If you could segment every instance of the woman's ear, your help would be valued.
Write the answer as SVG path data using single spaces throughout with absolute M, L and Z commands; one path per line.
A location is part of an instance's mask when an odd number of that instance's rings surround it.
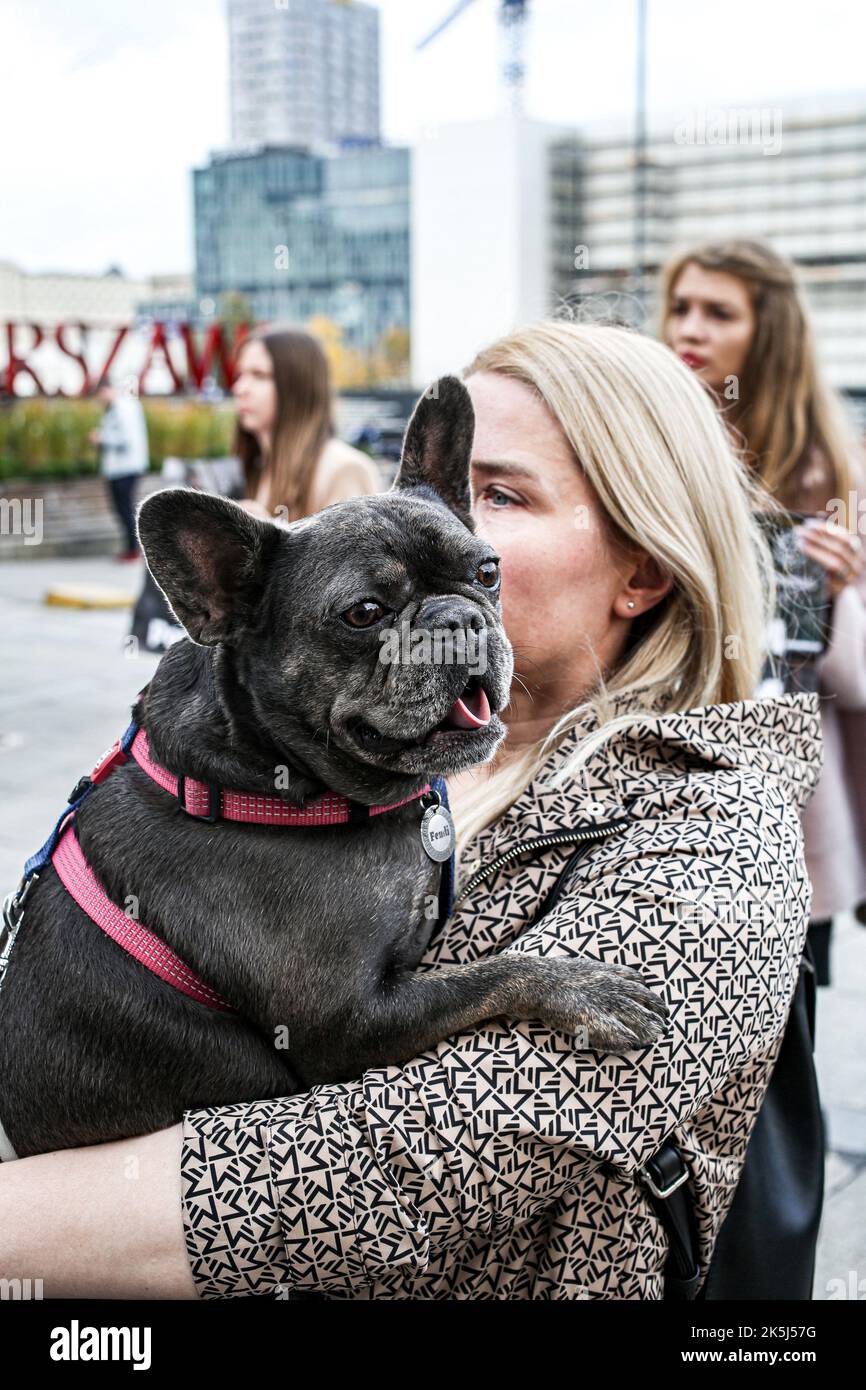
M 171 488 L 150 495 L 140 506 L 137 519 L 139 537 L 149 570 L 176 616 L 194 642 L 203 645 L 236 642 L 254 617 L 265 585 L 268 562 L 285 534 L 270 522 L 257 520 L 234 501 L 184 488 Z
M 631 567 L 625 571 L 623 586 L 616 596 L 614 602 L 615 611 L 619 617 L 634 618 L 656 606 L 674 588 L 674 576 L 662 563 L 644 551 L 635 552 Z

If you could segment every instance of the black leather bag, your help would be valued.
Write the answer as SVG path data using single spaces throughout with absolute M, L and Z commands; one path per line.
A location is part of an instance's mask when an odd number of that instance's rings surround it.
M 817 1243 L 824 1197 L 825 1132 L 814 1061 L 816 982 L 814 962 L 807 942 L 780 1052 L 748 1144 L 743 1168 L 730 1208 L 718 1234 L 706 1279 L 698 1289 L 694 1221 L 688 1184 L 684 1181 L 667 1199 L 651 1198 L 669 1236 L 670 1252 L 666 1270 L 665 1299 L 770 1301 L 803 1301 L 812 1299 Z M 655 1157 L 668 1179 L 677 1157 L 686 1169 L 676 1145 L 669 1141 Z
M 812 1299 L 817 1244 L 824 1197 L 825 1131 L 814 1061 L 816 987 L 815 965 L 807 942 L 782 1046 L 769 1085 L 750 1138 L 744 1166 L 731 1206 L 718 1235 L 707 1277 L 698 1297 L 707 1300 L 770 1300 L 803 1301 Z

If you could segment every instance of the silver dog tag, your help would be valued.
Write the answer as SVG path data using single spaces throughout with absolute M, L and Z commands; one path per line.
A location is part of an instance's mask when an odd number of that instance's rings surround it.
M 448 809 L 442 805 L 437 793 L 433 792 L 437 797 L 438 804 L 428 807 L 425 811 L 421 821 L 420 829 L 423 846 L 428 856 L 436 862 L 444 862 L 450 858 L 455 842 L 455 829 L 453 819 Z

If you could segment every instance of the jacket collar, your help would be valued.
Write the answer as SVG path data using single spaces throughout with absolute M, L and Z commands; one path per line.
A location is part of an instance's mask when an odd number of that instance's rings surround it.
M 788 800 L 802 811 L 820 776 L 823 754 L 818 694 L 801 693 L 698 707 L 681 712 L 649 707 L 647 689 L 611 695 L 611 717 L 633 712 L 636 720 L 618 730 L 590 755 L 582 768 L 559 788 L 549 786 L 551 777 L 561 769 L 599 722 L 592 710 L 553 747 L 536 775 L 512 804 L 492 825 L 484 828 L 466 848 L 461 868 L 466 873 L 524 840 L 578 825 L 616 820 L 627 814 L 629 801 L 688 769 L 750 767 L 781 782 Z

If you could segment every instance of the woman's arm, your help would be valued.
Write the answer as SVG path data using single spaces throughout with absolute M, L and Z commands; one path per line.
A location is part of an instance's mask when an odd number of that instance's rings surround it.
M 149 1135 L 80 1149 L 63 1150 L 0 1164 L 0 1278 L 42 1279 L 44 1298 L 193 1299 L 197 1297 L 185 1245 L 180 1185 L 181 1125 Z
M 458 1257 L 462 1249 L 546 1211 L 605 1162 L 626 1178 L 634 1175 L 673 1130 L 698 1112 L 734 1073 L 777 1041 L 784 1027 L 804 945 L 810 896 L 798 813 L 771 773 L 735 771 L 668 779 L 653 803 L 637 804 L 635 825 L 591 852 L 554 909 L 510 948 L 545 955 L 583 955 L 640 968 L 671 1005 L 670 1034 L 656 1045 L 619 1056 L 576 1049 L 573 1039 L 530 1022 L 493 1021 L 449 1039 L 404 1065 L 369 1070 L 355 1083 L 322 1086 L 287 1099 L 185 1112 L 182 1192 L 193 1274 L 202 1298 L 271 1293 L 289 1287 L 346 1296 L 396 1274 L 409 1279 Z
M 860 710 L 866 708 L 866 562 L 859 513 L 846 514 L 849 501 L 863 496 L 866 480 L 865 461 L 859 454 L 850 461 L 854 489 L 847 499 L 831 499 L 823 509 L 828 515 L 809 517 L 806 525 L 797 528 L 797 540 L 804 552 L 826 571 L 828 592 L 832 600 L 829 644 L 817 663 L 821 694 L 833 697 L 839 709 Z M 841 516 L 829 514 L 832 500 L 843 500 L 845 509 Z M 833 475 L 826 455 L 819 455 L 819 464 L 825 478 Z
M 623 834 L 593 848 L 555 907 L 510 948 L 546 956 L 582 955 L 639 968 L 671 1005 L 670 1033 L 655 1046 L 613 1056 L 576 1048 L 573 1039 L 534 1023 L 493 1021 L 449 1039 L 404 1065 L 369 1070 L 356 1082 L 320 1086 L 299 1096 L 188 1111 L 178 1127 L 148 1137 L 0 1166 L 0 1275 L 43 1277 L 47 1296 L 192 1297 L 215 1298 L 276 1294 L 291 1287 L 349 1295 L 396 1271 L 410 1278 L 477 1239 L 526 1220 L 552 1205 L 602 1162 L 632 1176 L 675 1128 L 700 1110 L 734 1072 L 779 1037 L 784 1026 L 805 940 L 810 895 L 799 817 L 770 772 L 734 770 L 666 778 L 663 789 L 634 804 L 635 820 Z M 181 1234 L 182 1213 L 190 1267 Z

